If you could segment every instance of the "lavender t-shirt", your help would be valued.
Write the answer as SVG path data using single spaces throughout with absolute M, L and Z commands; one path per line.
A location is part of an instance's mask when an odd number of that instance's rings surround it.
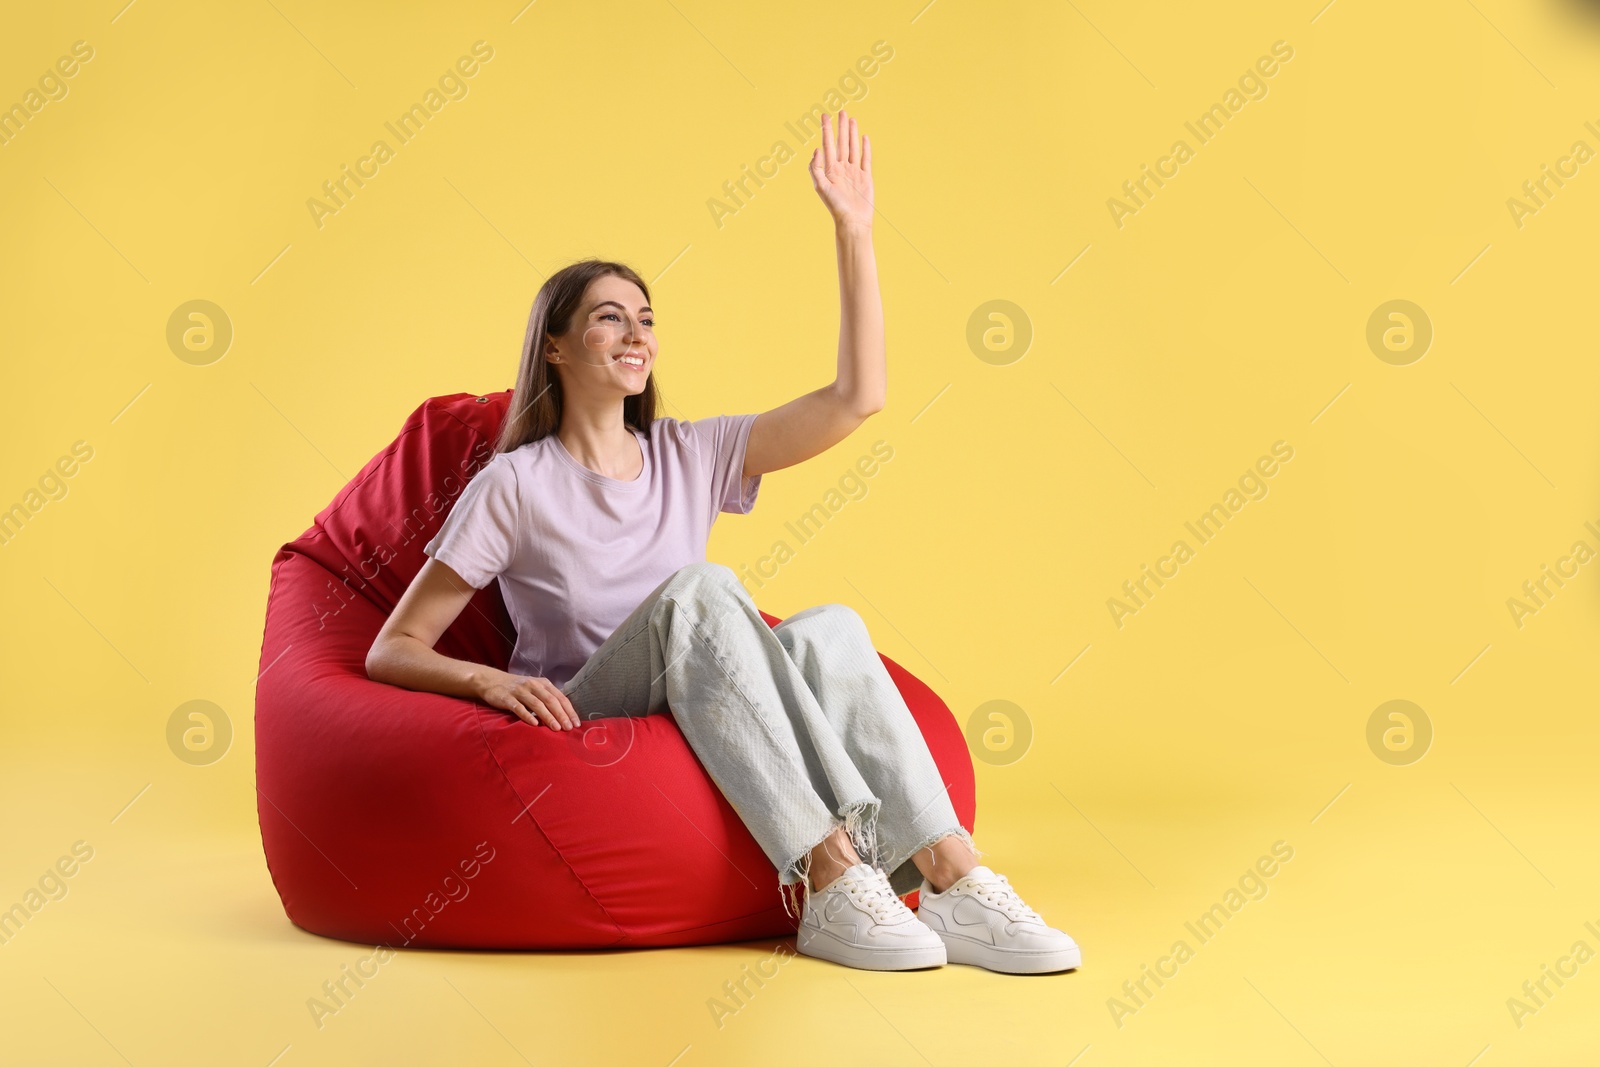
M 595 651 L 662 581 L 684 565 L 705 560 L 709 530 L 720 512 L 749 513 L 757 496 L 761 477 L 742 478 L 747 439 L 756 414 L 716 416 L 692 421 L 656 417 L 647 433 L 633 431 L 642 448 L 643 469 L 635 481 L 603 476 L 577 462 L 554 433 L 494 457 L 468 483 L 425 552 L 453 569 L 476 589 L 497 578 L 516 632 L 516 645 L 507 669 L 514 674 L 544 677 L 563 687 Z

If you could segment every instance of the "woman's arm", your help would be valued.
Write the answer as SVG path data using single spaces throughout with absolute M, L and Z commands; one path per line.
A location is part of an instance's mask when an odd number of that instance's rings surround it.
M 761 414 L 753 421 L 748 438 L 743 476 L 750 477 L 790 466 L 819 454 L 848 436 L 869 416 L 883 408 L 886 398 L 886 364 L 883 313 L 871 234 L 874 205 L 870 142 L 859 134 L 856 121 L 840 111 L 838 139 L 828 114 L 822 114 L 823 146 L 812 155 L 811 170 L 815 188 L 835 221 L 841 304 L 838 363 L 835 381 Z
M 476 699 L 478 674 L 486 669 L 484 665 L 453 659 L 435 651 L 433 647 L 477 591 L 444 563 L 428 558 L 381 628 L 364 662 L 370 679 L 411 689 Z
M 434 558 L 428 558 L 377 635 L 364 663 L 370 679 L 412 689 L 475 699 L 513 713 L 525 721 L 558 728 L 575 728 L 580 724 L 577 714 L 561 690 L 545 679 L 516 676 L 485 665 L 452 658 L 434 650 L 435 644 L 477 591 L 451 567 Z

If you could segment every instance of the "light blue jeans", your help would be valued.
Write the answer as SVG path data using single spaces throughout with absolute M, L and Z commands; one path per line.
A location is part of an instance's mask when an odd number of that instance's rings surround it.
M 875 649 L 863 619 L 847 605 L 827 604 L 802 610 L 770 628 L 730 567 L 703 561 L 685 566 L 663 581 L 592 655 L 562 689 L 582 719 L 670 712 L 689 746 L 779 873 L 780 894 L 788 913 L 788 887 L 798 883 L 808 897 L 810 851 L 842 824 L 863 861 L 888 871 L 892 888 L 902 896 L 919 887 L 922 876 L 910 858 L 919 850 L 952 833 L 978 852 L 958 817 L 919 727 Z

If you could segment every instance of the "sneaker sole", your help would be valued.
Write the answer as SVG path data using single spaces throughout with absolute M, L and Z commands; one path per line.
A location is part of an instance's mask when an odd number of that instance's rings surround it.
M 913 970 L 942 966 L 947 962 L 947 945 L 942 941 L 936 945 L 888 949 L 884 948 L 859 946 L 845 941 L 833 934 L 804 926 L 797 934 L 796 947 L 800 954 L 860 969 L 887 971 Z
M 971 965 L 1002 973 L 1021 974 L 1041 974 L 1077 969 L 1081 964 L 1081 948 L 1077 946 L 1067 949 L 1040 951 L 1025 951 L 1004 949 L 955 936 L 940 933 L 946 949 L 948 962 Z

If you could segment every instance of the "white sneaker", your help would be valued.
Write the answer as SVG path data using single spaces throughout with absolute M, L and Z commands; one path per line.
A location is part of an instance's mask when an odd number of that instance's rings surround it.
M 1046 924 L 1042 917 L 1022 901 L 1005 877 L 980 864 L 950 886 L 944 893 L 935 893 L 925 878 L 921 884 L 918 917 L 944 941 L 949 962 L 969 964 L 1004 973 L 1034 974 L 1076 969 L 1081 963 L 1081 949 L 1069 935 Z
M 822 890 L 810 892 L 797 935 L 798 953 L 858 968 L 873 970 L 904 970 L 941 966 L 947 961 L 946 944 L 913 913 L 894 892 L 884 872 L 863 862 L 852 866 Z

